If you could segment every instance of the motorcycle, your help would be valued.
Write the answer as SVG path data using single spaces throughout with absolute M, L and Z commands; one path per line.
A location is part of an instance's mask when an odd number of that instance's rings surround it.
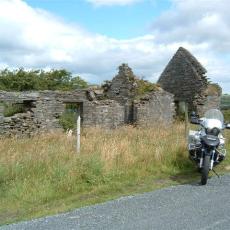
M 200 118 L 195 112 L 192 113 L 190 123 L 199 125 L 199 129 L 195 131 L 190 129 L 188 139 L 188 144 L 189 158 L 193 161 L 195 161 L 198 167 L 199 172 L 201 172 L 201 184 L 206 186 L 209 172 L 211 169 L 216 174 L 217 174 L 213 168 L 225 159 L 226 154 L 225 143 L 225 139 L 223 136 L 223 129 L 230 129 L 230 123 L 224 124 L 224 117 L 221 111 L 217 109 L 210 109 L 205 113 L 204 117 Z

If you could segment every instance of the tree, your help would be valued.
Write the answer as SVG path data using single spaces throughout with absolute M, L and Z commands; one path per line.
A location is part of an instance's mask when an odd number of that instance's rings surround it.
M 86 88 L 88 87 L 88 83 L 84 80 L 78 76 L 75 76 L 77 77 L 73 77 L 71 80 L 71 83 L 72 89 L 81 89 Z
M 87 88 L 88 83 L 78 76 L 73 77 L 71 73 L 64 69 L 58 70 L 52 70 L 48 71 L 40 70 L 35 70 L 27 71 L 22 68 L 15 70 L 4 69 L 0 71 L 0 90 L 13 91 L 17 91 L 40 90 L 60 90 L 64 91 L 78 89 Z

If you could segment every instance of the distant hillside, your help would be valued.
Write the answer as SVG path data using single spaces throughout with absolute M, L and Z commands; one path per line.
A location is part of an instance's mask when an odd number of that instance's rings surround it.
M 221 109 L 227 110 L 225 109 L 230 109 L 230 95 L 226 94 L 224 94 L 221 98 Z

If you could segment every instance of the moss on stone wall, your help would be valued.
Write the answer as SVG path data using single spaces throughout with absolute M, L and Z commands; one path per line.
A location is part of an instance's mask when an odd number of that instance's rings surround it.
M 142 80 L 137 80 L 137 85 L 136 92 L 137 96 L 141 96 L 145 94 L 150 92 L 159 90 L 159 85 L 154 83 L 152 83 L 148 81 L 141 79 Z
M 209 83 L 207 88 L 206 93 L 211 96 L 212 96 L 216 95 L 221 96 L 222 92 L 222 90 L 220 86 L 218 84 L 214 83 Z

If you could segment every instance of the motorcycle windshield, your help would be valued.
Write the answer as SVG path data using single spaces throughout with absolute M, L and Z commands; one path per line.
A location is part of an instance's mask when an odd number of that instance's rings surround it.
M 224 122 L 224 117 L 221 111 L 217 109 L 211 109 L 207 111 L 204 116 L 206 119 L 212 119 L 219 120 L 223 126 Z

